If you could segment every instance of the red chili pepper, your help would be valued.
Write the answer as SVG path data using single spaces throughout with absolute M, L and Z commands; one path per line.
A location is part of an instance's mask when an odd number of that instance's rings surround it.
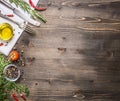
M 27 101 L 26 98 L 27 97 L 23 94 L 20 94 L 21 98 L 25 101 Z
M 12 95 L 15 101 L 19 101 L 18 98 L 15 93 L 13 94 Z
M 3 43 L 0 43 L 0 46 L 3 46 Z
M 14 15 L 12 14 L 7 14 L 6 16 L 10 17 L 14 17 Z
M 35 9 L 41 11 L 48 9 L 46 8 L 48 7 L 39 7 L 35 6 L 33 2 L 31 1 L 33 0 L 29 0 L 30 5 Z

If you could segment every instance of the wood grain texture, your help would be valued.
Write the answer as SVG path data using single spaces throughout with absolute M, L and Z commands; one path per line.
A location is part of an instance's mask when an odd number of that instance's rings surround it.
M 46 24 L 41 23 L 41 27 L 33 27 L 36 31 L 38 35 L 31 37 L 26 34 L 23 35 L 19 41 L 19 44 L 25 44 L 25 49 L 26 65 L 24 69 L 24 73 L 23 78 L 26 79 L 20 82 L 27 84 L 31 92 L 28 101 L 119 101 L 120 99 L 120 18 L 120 1 L 116 0 L 49 0 L 48 3 L 49 5 L 47 10 L 41 13 L 47 20 Z M 29 61 L 29 58 L 35 58 L 34 62 Z M 44 1 L 40 0 L 38 5 L 42 5 Z

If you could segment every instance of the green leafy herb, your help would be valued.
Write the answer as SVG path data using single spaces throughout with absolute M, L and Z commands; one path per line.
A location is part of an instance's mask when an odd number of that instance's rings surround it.
M 19 84 L 15 82 L 11 82 L 5 79 L 5 76 L 3 72 L 5 66 L 6 66 L 11 63 L 7 58 L 8 57 L 3 56 L 5 55 L 0 54 L 0 101 L 9 101 L 9 96 L 13 94 L 14 93 L 20 94 L 21 93 L 25 93 L 27 97 L 28 95 L 29 97 L 29 91 L 27 87 L 21 84 Z

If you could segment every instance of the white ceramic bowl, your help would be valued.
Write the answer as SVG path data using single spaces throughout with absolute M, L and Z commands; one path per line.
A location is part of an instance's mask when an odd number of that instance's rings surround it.
M 9 68 L 14 67 L 18 69 L 18 74 L 16 78 L 10 78 L 6 76 L 5 75 L 6 80 L 11 81 L 17 81 L 19 78 L 21 73 L 20 72 L 20 68 L 19 70 L 17 66 L 13 64 L 8 64 L 10 65 L 7 65 L 4 69 L 3 73 L 6 74 L 6 70 Z

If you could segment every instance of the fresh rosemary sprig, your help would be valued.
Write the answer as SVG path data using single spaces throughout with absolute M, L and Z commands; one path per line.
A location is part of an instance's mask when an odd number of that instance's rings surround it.
M 17 6 L 15 7 L 19 7 L 23 10 L 29 14 L 34 18 L 38 18 L 39 19 L 45 23 L 47 22 L 45 18 L 37 11 L 31 8 L 29 4 L 23 0 L 9 0 L 11 4 L 12 3 L 13 3 Z

